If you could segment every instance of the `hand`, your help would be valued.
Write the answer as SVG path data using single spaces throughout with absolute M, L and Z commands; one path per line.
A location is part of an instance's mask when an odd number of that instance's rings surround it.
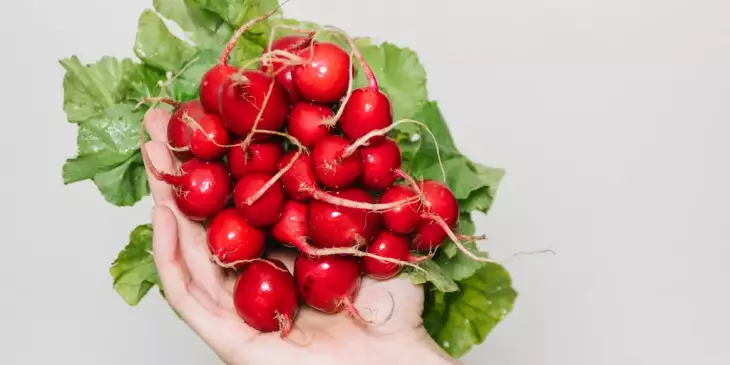
M 235 313 L 232 296 L 235 277 L 210 261 L 206 240 L 206 233 L 202 225 L 188 219 L 177 210 L 171 187 L 154 179 L 148 170 L 151 192 L 155 203 L 152 220 L 154 230 L 153 247 L 155 260 L 167 301 L 193 330 L 229 365 L 256 364 L 276 365 L 315 364 L 319 365 L 362 364 L 412 364 L 427 365 L 456 364 L 432 340 L 421 325 L 421 316 L 423 308 L 423 287 L 414 286 L 406 279 L 379 281 L 364 278 L 355 304 L 364 317 L 376 323 L 368 326 L 359 325 L 346 314 L 326 315 L 303 305 L 294 324 L 294 329 L 287 339 L 281 339 L 278 333 L 261 333 L 246 325 Z M 170 114 L 162 109 L 152 109 L 145 117 L 145 126 L 152 140 L 146 146 L 152 162 L 159 171 L 173 172 L 176 162 L 166 146 L 166 127 Z M 270 254 L 273 258 L 281 259 L 292 271 L 294 253 L 283 251 Z

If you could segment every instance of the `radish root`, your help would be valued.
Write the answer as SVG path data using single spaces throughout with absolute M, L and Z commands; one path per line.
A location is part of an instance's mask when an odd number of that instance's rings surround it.
M 433 221 L 439 225 L 445 231 L 449 237 L 459 249 L 461 251 L 466 255 L 472 259 L 476 261 L 482 262 L 499 263 L 492 259 L 478 256 L 466 248 L 461 242 L 456 235 L 451 229 L 447 223 L 439 216 L 434 214 L 424 214 L 424 219 L 429 219 Z
M 349 297 L 345 297 L 341 303 L 344 307 L 351 317 L 361 324 L 368 325 L 366 324 L 371 324 L 374 322 L 369 321 L 362 317 L 362 316 L 358 310 L 354 305 L 353 301 Z

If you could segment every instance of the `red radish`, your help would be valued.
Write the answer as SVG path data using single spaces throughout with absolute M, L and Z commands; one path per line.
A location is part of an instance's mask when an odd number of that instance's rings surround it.
M 246 223 L 244 219 L 239 216 L 235 209 L 229 208 L 217 214 L 212 220 L 207 230 L 208 238 L 208 246 L 215 262 L 224 267 L 240 267 L 242 262 L 251 260 L 260 257 L 264 251 L 266 240 L 266 234 L 262 231 L 253 227 Z
M 358 293 L 361 281 L 361 273 L 358 260 L 352 257 L 340 256 L 324 256 L 314 257 L 301 253 L 295 259 L 294 275 L 299 294 L 307 305 L 326 313 L 336 313 L 345 309 L 356 318 L 365 323 L 353 303 Z
M 287 127 L 288 133 L 297 139 L 300 143 L 306 147 L 311 147 L 329 134 L 329 127 L 326 122 L 334 116 L 333 110 L 326 106 L 303 102 L 299 102 L 291 110 L 288 118 Z
M 220 114 L 220 107 L 219 102 L 222 84 L 238 72 L 238 68 L 234 67 L 228 65 L 228 59 L 239 38 L 252 26 L 268 18 L 275 13 L 278 8 L 251 20 L 239 28 L 229 41 L 219 59 L 218 64 L 212 67 L 202 78 L 199 91 L 200 99 L 206 110 L 211 113 Z
M 404 204 L 396 208 L 389 210 L 383 212 L 383 222 L 386 228 L 392 232 L 399 234 L 409 234 L 415 230 L 420 222 L 421 218 L 421 214 L 419 210 L 419 202 L 415 202 L 408 204 Z M 395 185 L 384 192 L 379 201 L 384 204 L 401 201 L 412 198 L 417 197 L 417 194 L 409 187 L 399 185 Z
M 242 142 L 240 139 L 234 142 L 234 146 L 228 149 L 227 160 L 231 173 L 235 179 L 239 179 L 244 175 L 258 172 L 270 174 L 275 174 L 278 169 L 278 165 L 284 153 L 283 145 L 278 141 L 264 141 L 251 143 L 245 151 L 242 146 L 237 146 Z
M 262 62 L 261 70 L 269 74 L 274 74 L 276 82 L 284 88 L 289 95 L 291 103 L 295 103 L 299 101 L 299 97 L 294 88 L 292 74 L 292 67 L 284 65 L 281 61 L 272 60 L 268 62 Z M 295 54 L 310 45 L 312 40 L 311 36 L 290 35 L 281 37 L 273 41 L 268 48 L 264 50 L 264 53 L 277 50 L 284 50 Z
M 384 128 L 392 123 L 392 118 L 391 105 L 389 99 L 381 92 L 377 88 L 376 83 L 373 90 L 373 86 L 354 90 L 350 96 L 346 105 L 338 122 L 340 127 L 346 136 L 352 140 L 357 140 L 372 131 Z M 375 143 L 383 137 L 376 136 L 370 139 L 368 143 Z
M 422 209 L 422 219 L 415 233 L 412 243 L 412 248 L 419 251 L 426 252 L 432 251 L 441 245 L 449 234 L 439 222 L 440 219 L 448 226 L 447 228 L 452 229 L 457 226 L 459 215 L 459 205 L 454 195 L 449 188 L 439 182 L 431 180 L 426 180 L 418 184 L 422 193 L 423 204 Z
M 143 157 L 146 165 L 150 168 L 157 179 L 172 185 L 175 192 L 174 196 L 178 210 L 191 220 L 202 221 L 213 216 L 225 208 L 228 201 L 231 189 L 231 183 L 229 173 L 223 164 L 218 162 L 207 162 L 195 159 L 184 162 L 180 168 L 181 174 L 177 175 L 162 173 L 156 170 L 151 163 L 145 151 L 143 151 Z
M 307 205 L 296 201 L 290 200 L 285 203 L 281 217 L 277 223 L 271 227 L 271 234 L 280 244 L 290 247 L 298 247 L 299 245 L 306 244 L 307 228 Z
M 343 159 L 343 154 L 350 144 L 347 140 L 342 137 L 334 135 L 330 135 L 319 141 L 314 147 L 312 151 L 312 161 L 317 179 L 321 183 L 327 187 L 335 189 L 345 187 L 353 184 L 362 173 L 362 162 L 359 156 L 349 156 Z
M 238 70 L 237 68 L 226 64 L 218 64 L 205 73 L 201 81 L 199 93 L 201 101 L 207 111 L 211 113 L 220 114 L 219 98 L 220 96 L 221 87 L 225 81 L 232 77 Z
M 409 242 L 407 238 L 395 235 L 386 231 L 381 231 L 369 245 L 367 251 L 368 253 L 382 257 L 394 259 L 395 260 L 414 263 L 429 258 L 428 256 L 420 257 L 412 256 L 409 249 Z M 402 265 L 395 263 L 382 261 L 374 257 L 371 256 L 363 258 L 361 263 L 363 272 L 374 279 L 383 280 L 389 279 L 395 276 L 400 272 Z
M 255 173 L 244 176 L 238 180 L 235 186 L 233 194 L 235 204 L 238 214 L 246 220 L 246 222 L 255 227 L 266 227 L 275 224 L 282 214 L 284 202 L 284 194 L 280 184 L 275 183 L 268 187 L 261 197 L 252 202 L 248 201 L 265 186 L 273 176 L 269 174 L 261 173 Z
M 285 91 L 269 77 L 260 71 L 246 70 L 232 76 L 222 84 L 220 98 L 220 112 L 224 125 L 233 133 L 241 136 L 247 134 L 254 130 L 263 130 L 276 131 L 282 127 L 288 113 L 289 105 Z M 261 140 L 267 135 L 260 135 Z
M 364 146 L 359 149 L 363 166 L 361 180 L 362 184 L 368 188 L 381 190 L 392 186 L 397 177 L 396 171 L 401 167 L 402 160 L 400 150 L 396 142 L 389 138 L 381 142 L 368 146 Z
M 237 314 L 248 325 L 261 332 L 272 332 L 280 330 L 282 338 L 286 337 L 292 329 L 292 324 L 299 310 L 299 297 L 295 280 L 281 261 L 273 259 L 263 260 L 258 259 L 252 262 L 245 267 L 238 278 L 234 288 L 233 299 Z
M 301 98 L 318 103 L 333 103 L 338 101 L 347 94 L 353 69 L 350 56 L 339 46 L 333 43 L 320 42 L 313 44 L 299 52 L 299 56 L 304 59 L 306 63 L 294 66 L 292 72 L 295 89 Z
M 308 234 L 312 241 L 312 245 L 321 248 L 338 248 L 351 247 L 365 244 L 373 238 L 381 223 L 380 214 L 362 209 L 350 208 L 315 200 L 309 203 L 308 210 Z M 350 188 L 331 193 L 334 197 L 364 203 L 374 203 L 374 199 L 365 191 L 357 188 Z
M 200 101 L 195 100 L 182 103 L 176 108 L 171 117 L 167 129 L 168 144 L 177 151 L 186 151 L 196 158 L 204 160 L 214 160 L 226 153 L 226 147 L 230 141 L 228 132 L 217 115 L 206 112 Z

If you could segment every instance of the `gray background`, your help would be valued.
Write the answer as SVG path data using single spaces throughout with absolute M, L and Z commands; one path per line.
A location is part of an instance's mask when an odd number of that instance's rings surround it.
M 440 103 L 460 148 L 476 161 L 508 169 L 492 214 L 478 219 L 479 230 L 492 237 L 486 245 L 499 258 L 515 251 L 551 247 L 559 255 L 526 257 L 508 265 L 521 295 L 513 314 L 464 360 L 466 364 L 704 364 L 730 364 L 726 330 L 730 324 L 727 281 L 730 276 L 729 192 L 730 4 L 725 0 L 520 0 L 498 1 L 349 0 L 294 0 L 285 9 L 290 16 L 338 25 L 357 35 L 367 34 L 416 49 L 428 70 L 430 95 Z M 9 218 L 2 219 L 2 252 L 0 256 L 0 364 L 213 364 L 217 359 L 152 293 L 139 308 L 128 308 L 112 289 L 107 269 L 133 226 L 149 221 L 149 200 L 127 210 L 107 205 L 90 182 L 63 187 L 59 170 L 65 158 L 74 155 L 76 128 L 63 119 L 60 57 L 77 54 L 86 62 L 104 55 L 131 56 L 137 16 L 152 0 L 107 1 L 93 0 L 59 1 L 9 1 L 0 12 L 3 160 L 0 207 Z

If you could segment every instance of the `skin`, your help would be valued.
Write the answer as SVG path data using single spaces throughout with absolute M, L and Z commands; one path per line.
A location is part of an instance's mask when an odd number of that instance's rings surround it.
M 421 315 L 423 308 L 423 287 L 413 285 L 406 279 L 379 281 L 363 278 L 362 288 L 355 303 L 365 317 L 378 323 L 367 329 L 359 326 L 344 313 L 336 315 L 326 315 L 303 306 L 288 340 L 282 340 L 277 332 L 263 334 L 246 325 L 237 315 L 233 306 L 232 294 L 235 278 L 227 274 L 212 262 L 206 244 L 206 233 L 202 225 L 186 218 L 176 209 L 172 189 L 166 184 L 150 177 L 150 186 L 155 205 L 152 211 L 154 258 L 168 303 L 182 318 L 217 354 L 228 365 L 272 364 L 339 365 L 344 363 L 361 365 L 388 364 L 446 365 L 459 363 L 440 350 L 421 325 Z M 172 171 L 175 161 L 164 145 L 165 129 L 169 115 L 165 110 L 153 109 L 146 115 L 145 125 L 152 139 L 147 145 L 151 160 L 162 171 Z M 270 255 L 281 260 L 292 270 L 294 256 L 292 252 L 277 252 Z M 394 312 L 386 322 L 385 318 L 392 308 Z

